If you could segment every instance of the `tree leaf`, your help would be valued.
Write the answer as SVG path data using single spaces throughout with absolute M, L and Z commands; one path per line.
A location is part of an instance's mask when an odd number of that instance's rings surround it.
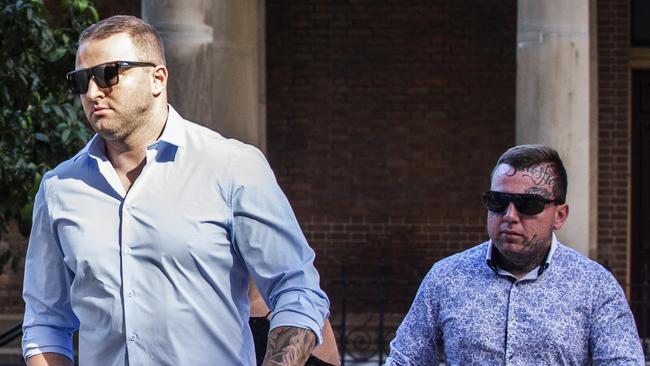
M 61 47 L 51 50 L 47 55 L 47 57 L 50 62 L 53 62 L 58 60 L 63 57 L 66 53 L 67 52 L 66 48 L 62 47 Z
M 35 134 L 35 139 L 39 141 L 45 142 L 49 142 L 49 138 L 46 134 L 38 132 L 36 133 Z
M 89 0 L 58 0 L 61 10 L 57 14 L 56 21 L 50 23 L 45 19 L 54 19 L 48 12 L 42 0 L 0 0 L 0 25 L 2 32 L 0 39 L 0 198 L 0 242 L 10 222 L 17 222 L 21 233 L 28 235 L 31 225 L 31 213 L 35 194 L 43 174 L 82 148 L 87 139 L 81 138 L 89 135 L 78 98 L 70 93 L 62 77 L 69 70 L 74 67 L 76 47 L 75 43 L 80 31 L 97 20 L 95 8 Z M 14 265 L 18 265 L 20 258 L 18 251 L 10 252 L 0 247 L 0 268 L 9 261 Z M 85 7 L 83 13 L 78 10 L 79 3 Z
M 62 133 L 61 137 L 61 141 L 65 144 L 67 144 L 69 141 L 71 130 L 67 129 Z

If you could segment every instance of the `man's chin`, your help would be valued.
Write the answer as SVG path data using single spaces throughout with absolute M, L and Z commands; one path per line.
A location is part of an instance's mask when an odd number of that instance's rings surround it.
M 123 137 L 114 131 L 110 131 L 103 130 L 99 131 L 95 132 L 106 141 L 114 141 L 121 140 L 124 138 Z
M 97 125 L 93 125 L 92 127 L 95 133 L 96 133 L 106 141 L 110 141 L 119 140 L 123 138 L 123 134 L 118 131 L 109 128 L 105 128 L 106 126 Z
M 103 138 L 107 140 L 113 140 L 117 139 L 118 132 L 111 128 L 110 127 L 111 123 L 105 119 L 101 119 L 97 120 L 94 120 L 90 123 L 92 130 Z
M 524 248 L 523 240 L 517 241 L 507 240 L 509 241 L 499 241 L 494 244 L 499 251 L 499 252 L 506 256 L 519 254 Z

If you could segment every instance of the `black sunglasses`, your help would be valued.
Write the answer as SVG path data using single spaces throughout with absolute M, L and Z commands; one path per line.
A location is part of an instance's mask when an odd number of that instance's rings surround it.
M 483 201 L 486 208 L 490 211 L 497 213 L 504 213 L 507 209 L 510 203 L 514 203 L 515 207 L 519 213 L 526 215 L 536 215 L 542 212 L 547 204 L 556 202 L 556 200 L 549 200 L 538 194 L 518 194 L 493 191 L 488 191 L 483 194 Z
M 91 78 L 93 78 L 99 87 L 104 88 L 116 85 L 119 81 L 119 70 L 127 68 L 138 67 L 156 66 L 155 64 L 146 62 L 118 61 L 113 61 L 94 66 L 89 68 L 72 71 L 66 74 L 66 78 L 70 83 L 70 85 L 74 93 L 79 94 L 85 94 L 88 90 L 88 85 Z

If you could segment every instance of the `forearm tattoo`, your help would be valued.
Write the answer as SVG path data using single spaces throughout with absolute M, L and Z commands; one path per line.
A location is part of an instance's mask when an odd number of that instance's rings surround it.
M 266 353 L 263 366 L 304 366 L 315 345 L 316 337 L 314 333 L 310 330 L 296 327 L 279 327 L 272 330 L 269 336 Z

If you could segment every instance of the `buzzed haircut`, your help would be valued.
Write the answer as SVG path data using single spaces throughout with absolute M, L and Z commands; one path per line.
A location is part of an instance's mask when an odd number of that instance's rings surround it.
M 88 27 L 80 33 L 79 44 L 85 41 L 95 39 L 105 39 L 111 36 L 122 33 L 128 34 L 144 59 L 140 60 L 129 60 L 133 61 L 150 62 L 165 65 L 164 47 L 159 33 L 154 27 L 134 16 L 124 15 L 117 15 L 102 20 Z
M 565 204 L 568 185 L 568 180 L 566 170 L 560 157 L 557 151 L 547 146 L 539 144 L 529 144 L 516 146 L 509 149 L 499 158 L 491 174 L 491 179 L 499 165 L 506 164 L 519 171 L 544 164 L 552 164 L 555 180 L 552 189 L 557 204 Z

